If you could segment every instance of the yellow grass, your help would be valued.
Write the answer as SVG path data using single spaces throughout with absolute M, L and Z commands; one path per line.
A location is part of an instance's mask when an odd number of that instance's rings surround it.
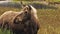
M 38 17 L 40 21 L 40 26 L 41 26 L 38 32 L 38 34 L 60 34 L 60 10 L 58 9 L 37 9 L 38 14 L 37 12 L 38 16 Z M 13 11 L 19 11 L 21 9 L 13 8 L 1 7 L 0 8 L 0 15 L 6 11 L 12 10 Z M 1 31 L 0 29 L 0 34 L 3 34 Z M 6 34 L 6 33 L 7 32 L 3 33 Z

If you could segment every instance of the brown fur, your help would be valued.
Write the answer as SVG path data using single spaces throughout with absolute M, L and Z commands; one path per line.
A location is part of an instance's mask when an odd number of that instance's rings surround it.
M 37 34 L 37 33 L 39 29 L 39 22 L 37 18 L 36 20 L 36 18 L 33 14 L 32 12 L 31 14 L 32 8 L 29 6 L 27 6 L 23 8 L 21 12 L 16 12 L 10 11 L 3 13 L 0 17 L 0 24 L 4 30 L 4 28 L 9 28 L 13 33 L 14 34 Z

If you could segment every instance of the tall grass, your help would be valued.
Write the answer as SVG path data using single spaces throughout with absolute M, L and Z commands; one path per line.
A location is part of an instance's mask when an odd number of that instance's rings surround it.
M 38 32 L 38 34 L 60 34 L 60 9 L 37 9 L 38 14 L 37 12 L 38 16 L 38 17 L 40 21 L 40 26 L 41 26 Z M 5 7 L 4 9 L 4 7 L 0 7 L 0 15 L 4 13 L 6 11 L 11 11 L 9 10 L 16 11 L 20 11 L 20 9 L 14 8 L 9 8 Z M 2 32 L 0 28 L 0 34 L 10 34 L 10 30 L 7 30 Z
M 40 22 L 40 26 L 41 26 L 39 31 L 38 34 L 60 34 L 60 10 L 58 9 L 39 9 L 38 11 L 38 15 Z

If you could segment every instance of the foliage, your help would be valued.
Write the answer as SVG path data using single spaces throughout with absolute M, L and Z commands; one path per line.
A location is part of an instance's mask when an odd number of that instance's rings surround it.
M 38 14 L 37 12 L 40 22 L 40 27 L 41 25 L 39 32 L 38 30 L 38 34 L 60 34 L 60 10 L 58 9 L 54 10 L 56 9 L 38 9 Z M 4 7 L 6 8 L 0 7 L 0 14 L 4 13 L 4 12 L 9 10 L 16 11 L 21 11 L 19 9 L 15 8 L 10 8 Z M 10 31 L 8 30 L 4 32 L 3 33 L 0 29 L 0 34 L 10 34 Z
M 47 1 L 47 2 L 57 2 L 60 1 L 60 0 L 44 0 L 44 1 Z M 13 1 L 36 1 L 36 0 L 13 0 Z M 39 0 L 37 0 L 38 2 Z M 43 0 L 42 0 L 43 1 Z
M 37 9 L 38 14 L 37 12 L 38 16 L 38 17 L 40 21 L 40 27 L 41 25 L 39 32 L 38 30 L 38 34 L 60 34 L 60 8 L 58 9 Z M 11 11 L 9 10 L 14 11 L 19 11 L 21 10 L 17 8 L 7 7 L 0 7 L 0 15 L 4 13 L 6 11 Z M 2 32 L 0 28 L 0 34 L 10 34 L 10 30 L 5 30 L 7 31 Z

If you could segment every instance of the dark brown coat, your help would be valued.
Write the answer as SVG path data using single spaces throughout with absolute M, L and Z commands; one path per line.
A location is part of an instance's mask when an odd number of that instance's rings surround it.
M 37 16 L 33 11 L 32 8 L 32 6 L 26 6 L 26 8 L 25 6 L 21 12 L 16 12 L 10 11 L 3 13 L 0 17 L 0 24 L 2 27 L 1 26 L 2 29 L 7 28 L 9 28 L 13 33 L 14 34 L 37 34 L 38 31 L 40 26 L 39 27 L 39 22 L 37 17 L 34 16 Z M 34 15 L 34 14 L 35 14 L 36 15 Z

